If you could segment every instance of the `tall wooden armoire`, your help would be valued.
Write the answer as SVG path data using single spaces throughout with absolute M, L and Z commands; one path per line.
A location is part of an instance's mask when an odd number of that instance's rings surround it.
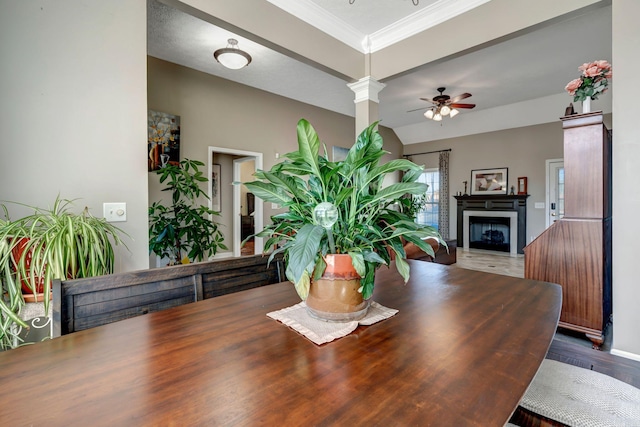
M 602 111 L 562 117 L 564 136 L 565 216 L 553 224 L 525 248 L 525 277 L 560 284 L 563 291 L 563 301 L 559 326 L 584 333 L 593 343 L 593 348 L 599 348 L 604 340 L 604 330 L 611 314 L 611 136 L 604 124 Z

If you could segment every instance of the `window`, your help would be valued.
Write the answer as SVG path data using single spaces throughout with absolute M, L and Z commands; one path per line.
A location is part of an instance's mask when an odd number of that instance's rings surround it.
M 418 182 L 426 183 L 429 187 L 426 193 L 426 201 L 423 210 L 419 211 L 417 215 L 416 222 L 420 224 L 428 225 L 433 227 L 438 228 L 439 208 L 439 170 L 436 168 L 432 169 L 425 169 L 419 178 Z

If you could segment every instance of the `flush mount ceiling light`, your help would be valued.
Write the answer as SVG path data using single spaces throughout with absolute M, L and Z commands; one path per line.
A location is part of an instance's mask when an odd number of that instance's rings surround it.
M 241 50 L 237 47 L 238 41 L 232 38 L 228 39 L 228 43 L 227 47 L 216 50 L 213 54 L 214 58 L 221 64 L 227 68 L 237 70 L 235 69 L 240 69 L 248 65 L 252 59 L 250 55 L 246 52 Z

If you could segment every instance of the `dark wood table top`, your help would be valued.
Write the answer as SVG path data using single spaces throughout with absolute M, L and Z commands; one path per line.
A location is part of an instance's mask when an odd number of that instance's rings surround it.
M 227 295 L 86 330 L 38 344 L 0 353 L 0 425 L 67 426 L 251 425 L 280 426 L 316 425 L 327 426 L 422 426 L 505 425 L 546 354 L 558 322 L 561 305 L 561 289 L 557 285 L 411 260 L 412 278 L 406 286 L 394 268 L 383 267 L 377 274 L 374 301 L 400 311 L 393 317 L 371 326 L 361 327 L 345 337 L 319 347 L 282 324 L 267 317 L 266 313 L 300 302 L 291 284 L 283 283 Z

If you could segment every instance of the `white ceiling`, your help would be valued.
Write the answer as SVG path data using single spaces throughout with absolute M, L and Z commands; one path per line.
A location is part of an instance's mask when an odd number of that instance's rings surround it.
M 571 100 L 564 90 L 566 83 L 579 76 L 577 67 L 584 62 L 600 59 L 611 60 L 611 6 L 595 9 L 570 19 L 548 25 L 466 54 L 424 65 L 400 76 L 383 81 L 387 85 L 380 93 L 379 113 L 382 125 L 393 128 L 403 144 L 407 144 L 558 120 Z M 347 82 L 247 39 L 153 0 L 148 0 L 148 52 L 151 56 L 353 117 L 355 113 L 353 92 L 346 86 Z M 351 5 L 348 0 L 267 0 L 360 51 L 378 49 L 452 17 L 489 0 L 419 0 L 419 6 L 414 6 L 411 0 L 357 0 Z M 472 110 L 463 110 L 456 118 L 435 122 L 424 118 L 421 111 L 407 111 L 431 105 L 418 98 L 433 98 L 442 85 L 451 97 L 466 91 L 474 95 L 464 101 L 478 105 Z M 252 55 L 253 63 L 240 70 L 227 70 L 213 59 L 212 51 L 224 46 L 230 36 L 239 40 L 239 47 Z M 611 96 L 596 101 L 595 109 L 611 111 Z

